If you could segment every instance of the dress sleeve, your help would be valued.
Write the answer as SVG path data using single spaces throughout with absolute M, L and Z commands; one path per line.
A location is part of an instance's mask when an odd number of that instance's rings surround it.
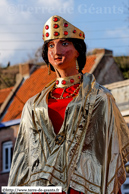
M 123 184 L 126 179 L 125 165 L 129 160 L 129 130 L 118 108 L 112 95 L 108 94 L 107 95 L 107 103 L 105 111 L 106 131 L 106 148 L 104 168 L 105 172 L 106 172 L 105 177 L 106 183 L 102 184 L 106 186 L 106 192 L 104 192 L 108 194 L 111 193 L 117 194 L 122 184 Z
M 29 167 L 30 169 L 29 162 L 29 130 L 32 128 L 34 128 L 32 120 L 32 115 L 30 107 L 28 102 L 27 102 L 24 107 L 23 109 L 21 121 L 18 134 L 15 145 L 14 149 L 13 156 L 10 173 L 8 182 L 8 186 L 18 186 L 23 184 L 28 179 L 29 173 Z

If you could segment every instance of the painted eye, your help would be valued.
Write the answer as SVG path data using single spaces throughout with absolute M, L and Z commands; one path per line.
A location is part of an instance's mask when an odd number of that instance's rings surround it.
M 53 48 L 55 46 L 52 44 L 48 44 L 48 48 Z
M 66 46 L 70 43 L 66 42 L 63 42 L 62 45 L 64 46 Z

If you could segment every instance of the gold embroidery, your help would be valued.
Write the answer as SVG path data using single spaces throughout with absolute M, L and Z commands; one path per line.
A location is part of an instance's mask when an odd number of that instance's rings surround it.
M 123 164 L 118 168 L 116 169 L 118 170 L 116 170 L 114 175 L 108 183 L 107 186 L 112 182 L 118 172 L 121 167 L 122 169 Z M 127 156 L 129 153 L 129 152 L 125 155 Z M 123 175 L 125 172 L 124 170 L 124 172 Z M 125 158 L 125 157 L 124 156 L 124 158 Z M 120 175 L 120 177 L 121 177 L 121 176 Z
M 64 184 L 67 182 L 67 178 L 66 181 L 63 181 L 58 178 L 51 173 L 52 172 L 41 171 L 36 173 L 30 175 L 30 176 L 29 180 L 25 183 L 18 186 L 23 186 L 29 183 L 30 180 L 33 175 L 40 173 L 43 173 L 41 172 L 51 174 L 52 178 L 53 177 Z M 38 180 L 38 179 L 34 180 L 32 181 L 34 182 Z M 32 182 L 31 180 L 30 184 Z M 43 177 L 42 179 L 44 179 Z
M 82 186 L 90 192 L 95 194 L 99 194 L 101 193 L 97 193 L 88 189 L 85 185 L 78 183 L 77 181 L 71 180 L 72 181 L 76 183 L 77 184 Z
M 83 177 L 75 173 L 74 172 L 75 175 L 83 179 L 90 184 L 91 184 L 99 188 L 101 188 L 101 186 L 95 184 L 89 181 Z
M 40 134 L 38 130 L 34 119 L 34 115 L 32 111 L 32 119 L 35 127 L 39 135 L 39 140 L 41 147 L 45 160 L 45 163 L 47 161 L 43 148 L 41 143 Z
M 47 141 L 46 134 L 45 136 L 44 130 L 42 130 L 47 144 L 50 154 L 51 152 L 51 151 L 49 147 L 49 145 Z M 35 102 L 34 104 L 34 112 L 36 116 L 38 121 L 41 128 L 43 129 L 38 118 L 37 114 L 35 110 Z M 41 144 L 41 139 L 40 142 Z M 40 139 L 40 136 L 39 137 Z M 41 145 L 42 147 L 42 144 Z
M 125 145 L 122 149 L 122 152 L 129 144 L 129 143 Z
M 62 132 L 60 133 L 58 133 L 55 138 L 55 144 L 61 145 L 65 140 L 66 136 L 66 134 Z

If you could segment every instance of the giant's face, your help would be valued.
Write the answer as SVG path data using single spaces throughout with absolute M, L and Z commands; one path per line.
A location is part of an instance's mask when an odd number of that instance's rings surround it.
M 75 48 L 72 42 L 70 42 L 66 39 L 55 39 L 51 41 L 48 44 L 48 59 L 50 63 L 51 63 L 55 70 L 56 69 L 64 69 L 64 70 L 68 68 L 72 69 L 71 68 L 73 67 L 74 69 L 76 65 L 76 60 L 79 55 L 78 51 Z

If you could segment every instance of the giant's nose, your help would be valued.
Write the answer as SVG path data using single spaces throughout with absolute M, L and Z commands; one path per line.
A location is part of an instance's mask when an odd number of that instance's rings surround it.
M 54 47 L 54 51 L 55 55 L 60 55 L 61 53 L 61 47 L 60 43 L 56 43 Z

